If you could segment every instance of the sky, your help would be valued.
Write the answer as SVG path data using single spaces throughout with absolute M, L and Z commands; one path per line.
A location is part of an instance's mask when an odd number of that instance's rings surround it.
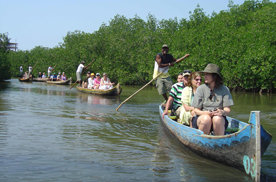
M 18 50 L 30 50 L 37 46 L 52 48 L 59 45 L 68 32 L 81 31 L 88 33 L 92 33 L 98 30 L 103 23 L 108 25 L 109 21 L 113 19 L 115 15 L 121 15 L 127 18 L 134 18 L 136 15 L 146 21 L 149 14 L 153 15 L 158 20 L 176 18 L 179 20 L 183 18 L 189 20 L 190 13 L 199 5 L 202 8 L 206 15 L 210 15 L 214 12 L 218 13 L 222 10 L 227 10 L 228 8 L 229 0 L 0 0 L 1 9 L 0 12 L 0 33 L 7 33 L 11 43 L 12 42 L 18 43 Z M 236 4 L 240 5 L 245 1 L 243 0 L 231 0 Z

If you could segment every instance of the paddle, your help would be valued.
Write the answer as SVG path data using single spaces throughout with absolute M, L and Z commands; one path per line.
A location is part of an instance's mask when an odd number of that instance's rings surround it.
M 156 79 L 163 73 L 159 73 L 158 75 L 146 84 L 141 88 L 138 90 L 133 94 L 122 102 L 116 109 L 117 112 L 121 106 L 131 98 L 143 89 Z
M 94 58 L 86 67 L 84 67 L 82 72 L 83 74 L 85 69 L 86 70 L 95 60 Z M 77 83 L 78 79 L 76 82 L 71 85 L 70 89 L 72 89 L 78 82 Z
M 121 106 L 131 98 L 143 89 L 152 82 L 159 77 L 162 73 L 162 72 L 160 73 L 154 78 L 149 82 L 148 83 L 138 90 L 133 94 L 122 102 L 116 109 L 117 112 Z M 189 57 L 189 54 L 186 54 L 186 55 L 176 60 L 173 64 L 179 63 L 180 62 L 186 58 L 187 57 Z

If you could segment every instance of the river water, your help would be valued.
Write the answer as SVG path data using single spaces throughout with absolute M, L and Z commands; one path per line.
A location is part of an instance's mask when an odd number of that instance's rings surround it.
M 140 87 L 123 86 L 123 91 L 120 97 L 103 97 L 90 95 L 78 92 L 74 87 L 71 91 L 69 86 L 62 86 L 48 85 L 44 83 L 22 83 L 15 79 L 0 84 L 0 181 L 36 181 L 132 181 L 205 181 L 252 181 L 244 173 L 238 170 L 201 157 L 192 152 L 166 133 L 160 121 L 158 110 L 158 106 L 162 101 L 162 97 L 158 95 L 155 88 L 149 87 L 139 93 L 120 108 L 119 113 L 115 110 L 120 103 Z M 274 137 L 271 143 L 262 159 L 262 167 L 263 173 L 271 177 L 267 179 L 275 179 L 276 163 L 276 124 L 276 95 L 261 95 L 250 93 L 233 93 L 235 105 L 232 109 L 231 116 L 247 122 L 251 110 L 261 110 L 261 123 Z

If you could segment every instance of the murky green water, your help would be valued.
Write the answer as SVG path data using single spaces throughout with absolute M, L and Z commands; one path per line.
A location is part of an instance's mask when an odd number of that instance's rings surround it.
M 15 79 L 0 85 L 0 181 L 105 181 L 222 181 L 251 181 L 243 172 L 232 168 L 200 157 L 181 145 L 165 132 L 159 118 L 158 106 L 163 99 L 157 93 L 156 89 L 149 87 L 142 91 L 121 107 L 119 112 L 115 111 L 116 107 L 140 87 L 123 87 L 123 94 L 119 97 L 101 97 L 81 93 L 74 89 L 70 90 L 68 86 L 56 86 L 43 83 L 22 83 Z M 235 103 L 231 115 L 241 120 L 248 121 L 250 110 L 261 110 L 261 118 L 262 124 L 274 137 L 271 144 L 263 157 L 262 168 L 265 174 L 275 177 L 276 163 L 276 124 L 276 95 L 270 96 L 266 95 L 260 96 L 256 94 L 241 93 L 233 95 Z

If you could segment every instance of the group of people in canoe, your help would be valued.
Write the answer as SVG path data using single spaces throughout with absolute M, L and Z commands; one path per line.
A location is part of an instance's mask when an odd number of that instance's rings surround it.
M 173 84 L 168 71 L 170 67 L 188 57 L 188 54 L 176 60 L 171 54 L 168 54 L 169 49 L 167 45 L 162 45 L 162 52 L 156 55 L 154 73 L 154 77 L 158 76 L 156 82 L 156 86 L 159 94 L 163 96 L 166 102 L 163 105 L 164 111 L 162 117 L 166 115 L 176 116 L 176 121 L 194 128 L 200 129 L 202 131 L 206 134 L 220 135 L 224 135 L 226 129 L 228 125 L 228 122 L 226 117 L 231 111 L 230 107 L 234 105 L 231 93 L 227 87 L 223 83 L 223 78 L 218 65 L 211 63 L 207 65 L 203 71 L 193 72 L 186 70 L 179 74 L 177 79 L 177 83 Z M 202 76 L 204 76 L 204 82 L 202 85 Z M 169 91 L 169 96 L 166 95 Z
M 50 81 L 63 81 L 67 80 L 67 78 L 64 71 L 63 73 L 62 71 L 62 75 L 61 72 L 58 72 L 58 74 L 54 73 L 53 74 L 54 68 L 50 65 L 48 68 L 48 75 L 45 74 L 45 72 L 39 72 L 37 76 L 38 79 L 46 79 Z M 19 69 L 20 69 L 20 77 L 21 77 L 25 79 L 31 78 L 31 79 L 33 78 L 32 71 L 33 69 L 31 65 L 29 65 L 28 69 L 29 70 L 24 73 L 23 72 L 23 66 L 21 65 Z
M 107 75 L 107 73 L 103 73 L 103 74 L 102 78 L 100 73 L 96 73 L 96 76 L 95 74 L 88 71 L 86 77 L 82 82 L 81 75 L 83 71 L 83 70 L 87 68 L 87 65 L 85 68 L 85 61 L 82 61 L 78 67 L 76 72 L 77 80 L 77 82 L 81 85 L 79 86 L 84 88 L 91 89 L 100 89 L 105 90 L 112 89 L 114 85 L 114 83 L 110 81 L 110 80 Z

